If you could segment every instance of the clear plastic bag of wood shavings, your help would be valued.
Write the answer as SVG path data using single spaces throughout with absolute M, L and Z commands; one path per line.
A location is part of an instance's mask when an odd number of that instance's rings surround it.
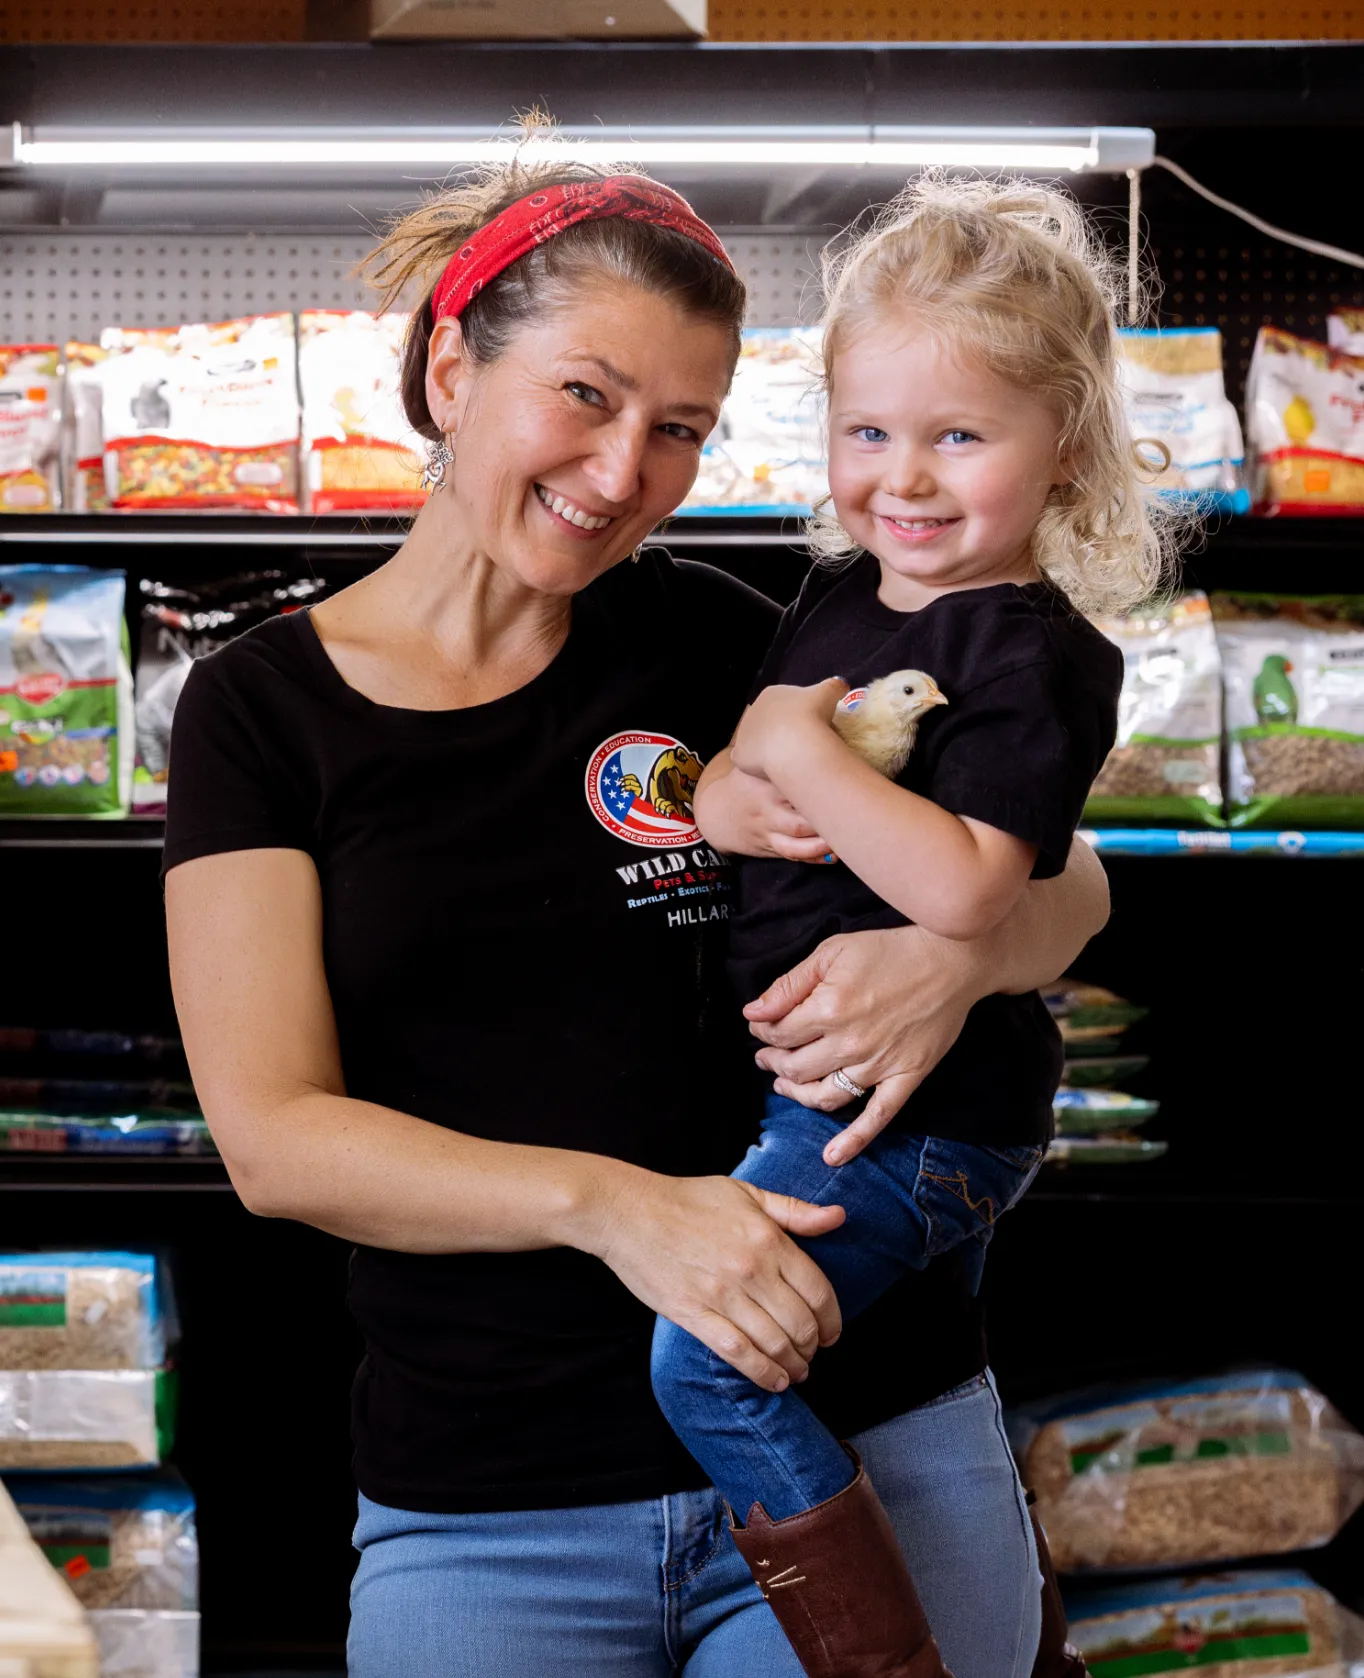
M 1128 1678 L 1196 1668 L 1205 1678 L 1352 1678 L 1364 1660 L 1364 1621 L 1341 1605 L 1310 1576 L 1298 1569 L 1244 1570 L 1067 1591 L 1066 1606 L 1070 1640 L 1084 1657 L 1092 1678 Z
M 90 1611 L 89 1620 L 99 1646 L 101 1678 L 196 1678 L 199 1671 L 199 1613 L 187 1610 L 157 1610 L 99 1609 Z
M 169 1472 L 156 1475 L 123 1475 L 81 1480 L 45 1475 L 7 1477 L 7 1487 L 35 1542 L 64 1577 L 79 1601 L 88 1609 L 180 1610 L 197 1608 L 198 1550 L 193 1494 L 179 1477 Z
M 155 1259 L 147 1254 L 109 1252 L 49 1253 L 0 1254 L 0 1369 L 41 1370 L 124 1370 L 153 1368 L 163 1361 L 166 1349 L 165 1315 Z
M 1246 406 L 1252 465 L 1252 493 L 1257 509 L 1266 513 L 1364 515 L 1364 358 L 1266 326 L 1258 332 L 1247 381 Z
M 188 325 L 172 330 L 105 329 L 99 342 L 107 357 L 100 369 L 101 411 L 107 490 L 115 508 L 245 508 L 285 514 L 298 511 L 297 462 L 300 421 L 296 384 L 296 345 L 292 315 L 274 313 L 211 325 Z
M 116 1468 L 159 1466 L 169 1425 L 169 1400 L 172 1389 L 165 1372 L 154 1370 L 0 1370 L 0 1471 L 55 1470 L 78 1472 Z
M 1299 1373 L 1257 1368 L 1179 1382 L 1152 1381 L 1075 1394 L 1021 1410 L 1009 1422 L 1025 1481 L 1036 1491 L 1039 1509 L 1059 1570 L 1185 1568 L 1237 1558 L 1319 1547 L 1329 1542 L 1364 1497 L 1364 1438 Z
M 1238 414 L 1225 393 L 1221 333 L 1214 327 L 1127 329 L 1119 331 L 1118 376 L 1129 428 L 1142 456 L 1164 454 L 1164 465 L 1152 462 L 1151 487 L 1158 496 L 1209 511 L 1242 513 L 1250 510 L 1250 498 L 1244 482 L 1244 447 Z
M 306 501 L 311 512 L 409 510 L 421 506 L 427 495 L 421 484 L 425 445 L 406 419 L 400 395 L 401 354 L 410 317 L 400 313 L 377 315 L 362 311 L 305 310 L 298 317 L 300 387 L 302 394 L 302 439 Z
M 1093 786 L 1085 811 L 1088 820 L 1185 820 L 1220 824 L 1223 815 L 1220 776 L 1222 720 L 1222 671 L 1208 597 L 1193 591 L 1178 599 L 1121 616 L 1094 618 L 1095 625 L 1123 651 L 1124 669 L 1116 743 Z
M 1229 818 L 1234 826 L 1355 827 L 1364 823 L 1364 596 L 1293 597 L 1249 594 L 1219 594 L 1212 602 L 1225 673 Z

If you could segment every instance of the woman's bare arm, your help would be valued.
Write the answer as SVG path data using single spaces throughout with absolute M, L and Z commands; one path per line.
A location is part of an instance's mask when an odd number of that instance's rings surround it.
M 407 1252 L 516 1251 L 567 1245 L 598 1255 L 640 1299 L 685 1327 L 753 1380 L 775 1390 L 803 1377 L 814 1349 L 838 1336 L 838 1306 L 823 1274 L 785 1232 L 818 1235 L 842 1222 L 842 1212 L 764 1193 L 723 1177 L 678 1179 L 582 1152 L 491 1142 L 347 1096 L 323 961 L 321 891 L 313 861 L 301 852 L 270 849 L 205 857 L 174 868 L 166 879 L 172 986 L 195 1086 L 233 1181 L 247 1207 L 262 1215 L 294 1218 L 360 1244 Z
M 840 1067 L 856 1082 L 876 1089 L 865 1110 L 826 1150 L 826 1161 L 835 1165 L 855 1156 L 887 1124 L 954 1043 L 971 1007 L 988 994 L 1025 992 L 1052 981 L 1069 966 L 1108 919 L 1109 899 L 1106 874 L 1089 845 L 1075 840 L 1062 876 L 1030 884 L 1004 921 L 982 938 L 964 942 L 939 938 L 917 926 L 832 937 L 745 1009 L 753 1034 L 767 1046 L 758 1053 L 759 1064 L 776 1075 L 779 1092 L 812 1107 L 834 1112 L 852 1100 L 832 1082 L 831 1073 Z

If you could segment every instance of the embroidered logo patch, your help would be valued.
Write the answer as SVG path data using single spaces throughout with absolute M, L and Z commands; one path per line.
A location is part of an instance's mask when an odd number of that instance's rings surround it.
M 697 842 L 702 837 L 694 819 L 693 796 L 704 764 L 685 745 L 669 735 L 633 730 L 610 737 L 593 752 L 586 773 L 586 797 L 594 816 L 611 834 L 637 845 L 663 849 Z

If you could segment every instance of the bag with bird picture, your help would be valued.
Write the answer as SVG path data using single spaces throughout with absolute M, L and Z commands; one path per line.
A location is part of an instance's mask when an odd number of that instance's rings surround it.
M 1258 334 L 1247 382 L 1247 425 L 1255 472 L 1253 493 L 1256 511 L 1264 514 L 1313 515 L 1364 515 L 1364 358 L 1266 326 Z
M 108 328 L 101 335 L 101 348 L 108 353 L 100 375 L 105 468 L 110 505 L 119 509 L 243 508 L 275 513 L 297 513 L 299 415 L 294 324 L 290 314 L 272 314 L 213 324 L 148 329 Z
M 1228 814 L 1232 826 L 1364 826 L 1364 596 L 1285 597 L 1257 594 L 1214 595 L 1213 613 L 1224 670 L 1227 738 Z

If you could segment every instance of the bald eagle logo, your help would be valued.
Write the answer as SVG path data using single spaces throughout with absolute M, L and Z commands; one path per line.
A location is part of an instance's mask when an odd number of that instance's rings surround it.
M 634 844 L 652 848 L 669 848 L 698 842 L 701 836 L 694 819 L 693 799 L 704 763 L 685 744 L 670 735 L 643 731 L 632 731 L 612 736 L 597 747 L 589 762 L 586 778 L 586 798 L 595 817 L 612 835 Z

